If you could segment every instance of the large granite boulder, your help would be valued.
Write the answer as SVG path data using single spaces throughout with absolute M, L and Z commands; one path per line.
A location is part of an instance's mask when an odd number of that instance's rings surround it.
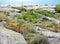
M 9 30 L 5 28 L 0 26 L 0 44 L 27 44 L 27 43 L 24 38 L 20 33 L 15 32 L 11 30 Z

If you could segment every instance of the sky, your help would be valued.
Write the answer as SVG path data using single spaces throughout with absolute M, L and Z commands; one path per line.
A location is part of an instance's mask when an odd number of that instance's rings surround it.
M 0 4 L 3 5 L 7 5 L 5 4 L 10 5 L 23 5 L 21 4 L 26 5 L 46 5 L 44 4 L 53 5 L 60 4 L 60 0 L 0 0 Z

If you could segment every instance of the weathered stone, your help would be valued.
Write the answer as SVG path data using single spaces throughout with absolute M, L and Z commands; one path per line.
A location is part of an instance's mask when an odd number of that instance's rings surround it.
M 37 32 L 47 37 L 50 42 L 50 44 L 60 44 L 60 33 L 57 33 L 50 31 L 49 30 L 38 27 L 36 27 L 36 32 Z
M 55 23 L 56 24 L 60 24 L 60 21 L 54 18 L 47 17 L 45 16 L 44 18 Z
M 1 26 L 0 27 L 0 44 L 27 44 L 27 43 L 24 38 L 20 33 L 15 32 L 11 30 L 9 30 Z

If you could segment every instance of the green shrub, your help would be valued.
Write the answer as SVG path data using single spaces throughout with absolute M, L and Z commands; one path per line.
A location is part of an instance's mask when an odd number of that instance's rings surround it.
M 24 11 L 27 11 L 27 9 L 22 7 L 12 7 L 12 8 Z
M 36 30 L 32 29 L 28 29 L 29 32 L 32 33 L 36 33 Z
M 35 9 L 35 12 L 41 14 L 49 17 L 53 17 L 54 15 L 54 14 L 47 11 L 45 11 L 41 9 L 37 9 L 36 11 Z
M 17 24 L 23 25 L 24 23 L 24 21 L 17 18 L 16 18 L 11 21 Z
M 29 44 L 49 44 L 49 43 L 46 37 L 41 35 L 34 35 L 36 36 L 32 37 L 32 39 L 31 39 Z
M 60 5 L 57 5 L 56 7 L 56 11 L 59 12 L 60 12 Z
M 39 18 L 40 20 L 40 16 L 38 16 L 32 13 L 27 13 L 29 12 L 25 13 L 20 16 L 18 16 L 18 19 L 23 19 L 28 22 L 30 22 L 37 23 L 38 21 Z
M 34 34 L 28 34 L 27 33 L 26 38 L 28 41 L 32 39 L 34 36 Z

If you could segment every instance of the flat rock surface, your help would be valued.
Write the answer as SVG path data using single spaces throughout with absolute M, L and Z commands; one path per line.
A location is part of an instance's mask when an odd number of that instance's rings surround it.
M 36 32 L 37 32 L 47 37 L 49 42 L 51 43 L 49 44 L 60 44 L 60 33 L 56 33 L 48 30 L 47 29 L 43 29 L 39 27 L 36 27 Z M 40 29 L 40 30 L 39 31 L 39 29 Z
M 0 44 L 27 44 L 27 43 L 24 38 L 20 33 L 15 32 L 11 30 L 9 30 L 5 28 L 2 26 L 0 26 Z

